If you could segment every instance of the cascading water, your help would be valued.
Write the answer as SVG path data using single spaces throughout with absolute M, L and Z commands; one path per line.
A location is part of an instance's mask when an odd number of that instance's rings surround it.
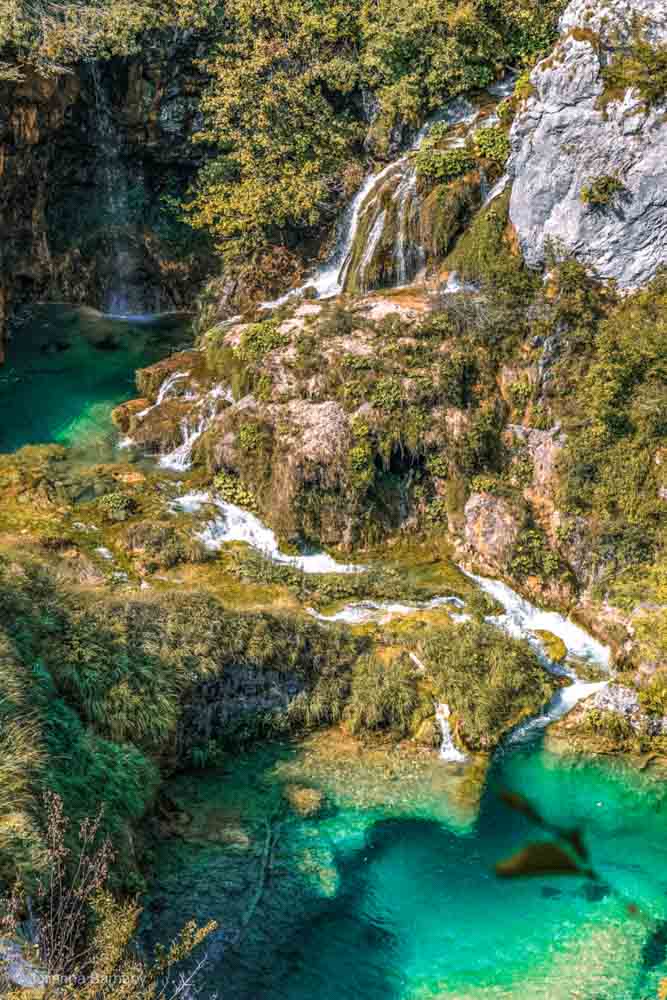
M 137 280 L 137 260 L 132 246 L 131 231 L 133 227 L 128 170 L 122 154 L 123 146 L 106 83 L 102 78 L 98 64 L 93 62 L 90 67 L 95 97 L 96 146 L 98 167 L 97 172 L 102 214 L 101 223 L 104 228 L 109 252 L 105 285 L 103 308 L 108 314 L 119 316 L 140 315 L 144 310 L 143 296 Z
M 173 395 L 173 391 L 178 383 L 189 376 L 190 372 L 174 372 L 163 382 L 159 389 L 155 403 L 136 414 L 138 419 L 142 419 L 149 413 L 160 405 Z
M 220 513 L 196 535 L 206 548 L 216 552 L 226 543 L 236 541 L 244 542 L 274 561 L 292 566 L 306 573 L 342 573 L 346 574 L 362 572 L 366 567 L 353 564 L 340 564 L 325 553 L 320 552 L 292 557 L 281 552 L 275 534 L 253 514 L 237 506 L 212 496 L 208 493 L 194 491 L 179 498 L 172 503 L 173 510 L 196 514 L 207 506 L 214 506 Z
M 313 289 L 320 299 L 332 298 L 347 288 L 363 291 L 367 286 L 374 257 L 379 248 L 384 254 L 383 238 L 389 217 L 395 222 L 394 235 L 386 252 L 386 263 L 381 272 L 381 282 L 388 285 L 408 282 L 414 277 L 426 257 L 418 241 L 416 224 L 418 209 L 416 176 L 412 153 L 417 152 L 434 125 L 444 122 L 451 127 L 473 122 L 479 113 L 467 100 L 459 98 L 448 103 L 443 110 L 429 119 L 418 133 L 409 151 L 377 173 L 368 176 L 343 215 L 338 228 L 335 247 L 327 262 L 301 286 L 272 301 L 263 303 L 265 308 L 277 307 L 307 289 Z M 385 212 L 381 224 L 377 219 Z M 359 241 L 358 237 L 365 233 L 366 237 Z M 374 242 L 370 252 L 367 245 Z
M 451 713 L 449 705 L 445 703 L 441 703 L 436 706 L 436 720 L 443 736 L 440 751 L 440 755 L 441 759 L 450 763 L 461 763 L 467 760 L 466 756 L 455 744 L 451 730 L 450 719 Z
M 219 401 L 233 402 L 233 397 L 229 388 L 218 385 L 209 390 L 202 398 L 196 401 L 194 413 L 183 418 L 180 425 L 182 440 L 180 444 L 170 452 L 161 456 L 159 462 L 161 467 L 177 471 L 185 471 L 191 467 L 194 446 L 208 428 L 219 412 Z M 172 388 L 175 380 L 171 381 Z

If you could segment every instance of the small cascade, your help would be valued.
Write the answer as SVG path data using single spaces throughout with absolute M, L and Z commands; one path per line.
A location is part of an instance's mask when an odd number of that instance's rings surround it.
M 142 293 L 137 282 L 137 264 L 131 241 L 132 217 L 128 170 L 122 155 L 122 139 L 116 123 L 109 93 L 101 76 L 98 64 L 94 62 L 90 66 L 95 97 L 96 145 L 98 156 L 98 183 L 101 194 L 101 225 L 104 229 L 109 248 L 105 294 L 102 306 L 106 313 L 117 316 L 129 316 L 145 312 Z
M 456 747 L 451 730 L 450 719 L 451 714 L 449 706 L 445 703 L 436 704 L 436 720 L 443 736 L 440 751 L 440 755 L 441 759 L 450 763 L 461 763 L 467 760 L 467 756 Z
M 354 564 L 341 564 L 325 553 L 320 552 L 297 556 L 286 555 L 280 551 L 275 534 L 253 514 L 233 504 L 228 503 L 205 492 L 192 492 L 172 502 L 172 510 L 195 514 L 211 504 L 219 511 L 218 516 L 207 524 L 196 536 L 210 551 L 216 551 L 229 542 L 244 542 L 276 562 L 292 566 L 305 573 L 320 574 L 328 573 L 349 574 L 363 572 L 366 567 Z
M 194 446 L 206 431 L 218 413 L 220 399 L 233 403 L 233 397 L 229 388 L 218 385 L 209 390 L 202 398 L 195 403 L 195 412 L 184 417 L 180 425 L 182 440 L 180 444 L 170 452 L 161 456 L 159 460 L 159 466 L 176 471 L 185 471 L 191 467 Z
M 600 643 L 574 622 L 557 612 L 541 610 L 521 596 L 501 581 L 489 579 L 469 573 L 469 578 L 473 579 L 483 591 L 504 607 L 504 614 L 491 616 L 486 620 L 497 625 L 513 637 L 527 639 L 544 658 L 544 653 L 542 645 L 533 633 L 537 631 L 549 632 L 561 639 L 565 645 L 570 655 L 593 664 L 606 671 L 609 670 L 611 655 L 609 648 Z M 564 669 L 560 673 L 567 675 L 568 671 Z
M 426 262 L 426 253 L 420 239 L 420 211 L 421 203 L 413 154 L 419 150 L 425 139 L 436 124 L 444 124 L 451 128 L 460 125 L 472 123 L 478 116 L 478 110 L 465 99 L 456 99 L 428 121 L 418 134 L 409 152 L 379 174 L 373 185 L 367 192 L 356 216 L 356 227 L 350 236 L 348 253 L 339 278 L 341 291 L 363 292 L 372 288 L 401 286 L 413 280 Z
M 607 686 L 607 681 L 589 683 L 579 680 L 572 670 L 573 683 L 563 688 L 557 692 L 541 714 L 530 719 L 520 725 L 510 734 L 506 745 L 511 746 L 530 741 L 538 733 L 565 716 L 579 703 Z
M 156 402 L 138 413 L 136 418 L 142 419 L 150 412 L 159 406 L 172 396 L 176 384 L 189 376 L 190 372 L 187 372 L 174 372 L 163 382 L 159 389 Z M 193 398 L 186 394 L 186 398 Z

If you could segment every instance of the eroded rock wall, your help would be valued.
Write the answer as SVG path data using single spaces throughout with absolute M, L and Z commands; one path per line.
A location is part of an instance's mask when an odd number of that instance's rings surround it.
M 534 268 L 544 264 L 551 240 L 557 253 L 561 247 L 606 279 L 615 279 L 624 290 L 645 285 L 667 260 L 667 95 L 648 101 L 637 88 L 622 86 L 611 91 L 604 70 L 626 57 L 641 38 L 657 49 L 667 44 L 667 5 L 661 0 L 572 0 L 560 20 L 561 38 L 553 53 L 537 65 L 530 78 L 532 91 L 512 126 L 512 153 L 509 168 L 513 183 L 510 212 L 527 263 Z M 601 178 L 614 178 L 621 186 L 605 205 L 586 202 L 586 189 Z
M 200 48 L 195 38 L 156 38 L 138 57 L 79 67 L 76 71 L 47 79 L 28 74 L 20 81 L 0 84 L 0 330 L 17 305 L 50 298 L 107 308 L 113 276 L 114 241 L 121 237 L 135 291 L 131 305 L 143 312 L 185 307 L 212 264 L 208 246 L 193 242 L 191 231 L 166 210 L 165 200 L 183 194 L 204 154 L 190 139 L 200 125 L 198 96 L 205 82 L 193 65 Z M 118 169 L 124 173 L 123 214 L 112 220 L 108 204 L 114 194 L 104 189 L 105 151 L 101 147 L 101 114 L 110 115 L 106 125 Z

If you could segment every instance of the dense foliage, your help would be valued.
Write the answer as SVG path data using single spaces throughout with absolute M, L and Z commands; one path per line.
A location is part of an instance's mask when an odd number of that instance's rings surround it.
M 115 841 L 121 874 L 130 878 L 136 860 L 129 829 L 150 808 L 159 784 L 160 768 L 187 761 L 188 743 L 176 737 L 183 696 L 202 682 L 218 678 L 244 664 L 301 677 L 307 689 L 324 698 L 318 687 L 349 671 L 357 653 L 357 642 L 337 629 L 324 630 L 314 623 L 278 615 L 229 613 L 210 595 L 196 593 L 147 598 L 116 598 L 108 594 L 71 590 L 58 584 L 42 562 L 17 557 L 0 563 L 0 656 L 0 707 L 3 759 L 0 798 L 0 879 L 8 879 L 17 869 L 31 872 L 39 855 L 38 827 L 40 792 L 45 786 L 61 795 L 68 817 L 78 820 L 97 811 L 101 798 L 105 801 L 104 830 Z M 299 724 L 308 708 L 302 702 Z
M 415 126 L 450 97 L 490 84 L 505 67 L 530 62 L 551 43 L 562 2 L 551 0 L 538 9 L 524 0 L 466 0 L 399 2 L 392 0 L 284 0 L 270 5 L 260 0 L 233 0 L 226 4 L 215 51 L 206 64 L 213 81 L 204 103 L 208 125 L 200 137 L 219 151 L 204 170 L 190 207 L 192 224 L 212 230 L 227 258 L 261 250 L 270 244 L 295 242 L 295 234 L 310 231 L 330 218 L 342 192 L 346 196 L 359 181 L 358 163 L 363 142 L 378 156 L 386 155 L 400 128 Z
M 454 629 L 436 630 L 424 641 L 423 648 L 426 665 L 433 676 L 439 698 L 448 703 L 466 743 L 475 749 L 490 749 L 498 742 L 509 726 L 538 711 L 549 699 L 554 689 L 554 680 L 545 672 L 528 642 L 512 640 L 493 626 L 475 621 L 458 626 Z

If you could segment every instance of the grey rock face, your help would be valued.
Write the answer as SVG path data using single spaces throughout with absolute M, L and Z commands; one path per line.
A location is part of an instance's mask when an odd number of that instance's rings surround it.
M 667 718 L 650 717 L 642 713 L 637 693 L 635 690 L 619 685 L 610 685 L 597 693 L 592 700 L 592 706 L 598 709 L 615 712 L 623 716 L 636 731 L 644 730 L 651 735 L 663 735 L 667 730 Z
M 667 100 L 648 109 L 635 89 L 628 89 L 620 99 L 599 107 L 604 88 L 601 67 L 617 58 L 622 46 L 634 33 L 633 20 L 641 17 L 641 35 L 653 45 L 667 45 L 667 4 L 662 0 L 572 0 L 560 20 L 562 36 L 552 56 L 538 64 L 530 77 L 535 93 L 525 101 L 511 132 L 512 150 L 509 167 L 513 182 L 510 212 L 528 266 L 542 266 L 549 241 L 567 250 L 602 277 L 617 280 L 620 287 L 629 290 L 646 284 L 667 260 Z M 581 193 L 596 177 L 615 176 L 624 187 L 606 207 L 594 208 L 582 201 Z

